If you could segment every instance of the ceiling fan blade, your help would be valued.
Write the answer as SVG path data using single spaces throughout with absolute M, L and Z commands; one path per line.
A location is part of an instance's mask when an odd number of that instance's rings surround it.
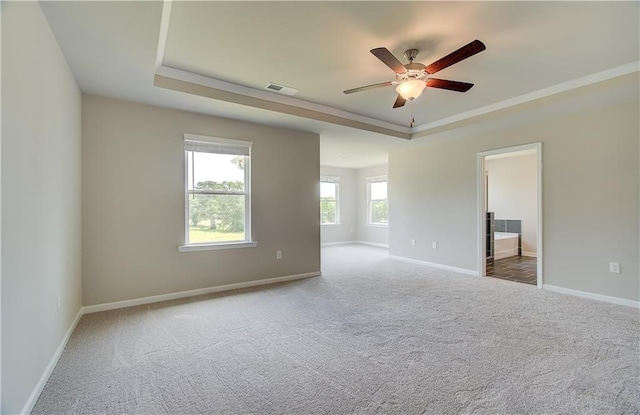
M 486 49 L 486 47 L 480 40 L 474 40 L 474 41 L 464 46 L 426 67 L 426 72 L 429 74 L 433 74 L 452 65 L 472 56 Z
M 383 47 L 372 49 L 371 48 L 370 52 L 379 59 L 396 73 L 403 73 L 407 71 L 403 64 L 387 49 Z
M 344 94 L 351 94 L 353 93 L 362 91 L 381 87 L 390 86 L 392 85 L 392 82 L 383 82 L 385 83 L 381 83 L 364 86 L 347 90 L 343 91 Z
M 405 100 L 401 95 L 398 95 L 396 100 L 393 106 L 393 108 L 396 108 L 404 106 L 406 102 L 406 98 Z
M 427 86 L 430 87 L 450 90 L 460 92 L 466 92 L 474 86 L 474 84 L 462 82 L 431 78 L 429 78 L 426 83 Z

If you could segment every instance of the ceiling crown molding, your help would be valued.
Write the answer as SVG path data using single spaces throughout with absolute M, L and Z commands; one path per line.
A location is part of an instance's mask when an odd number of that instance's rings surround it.
M 427 135 L 429 131 L 465 120 L 523 104 L 586 86 L 640 71 L 640 61 L 636 61 L 610 69 L 578 78 L 569 81 L 516 97 L 449 117 L 423 125 L 412 130 L 412 138 L 420 137 Z
M 154 86 L 200 96 L 292 115 L 373 132 L 409 140 L 411 136 L 411 129 L 404 127 L 325 106 L 294 98 L 226 82 L 185 71 L 161 66 L 157 71 L 154 78 Z

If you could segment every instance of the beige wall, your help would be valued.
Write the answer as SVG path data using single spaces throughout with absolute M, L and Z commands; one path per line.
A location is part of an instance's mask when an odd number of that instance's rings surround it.
M 81 220 L 80 192 L 81 184 L 80 92 L 37 2 L 2 2 L 2 157 L 1 161 L 2 239 L 2 413 L 19 413 L 27 402 L 81 308 Z M 57 311 L 57 294 L 61 295 L 61 309 Z
M 368 193 L 367 184 L 367 178 L 384 175 L 388 175 L 388 165 L 385 164 L 358 169 L 357 178 L 358 212 L 358 241 L 371 244 L 385 246 L 389 246 L 389 226 L 373 225 L 367 224 Z M 390 192 L 391 184 L 388 184 L 388 192 Z
M 340 177 L 339 192 L 339 201 L 340 213 L 338 225 L 321 225 L 321 240 L 323 244 L 355 241 L 357 236 L 357 170 L 353 169 L 325 166 L 320 166 L 321 175 Z
M 537 156 L 533 154 L 511 157 L 489 158 L 485 159 L 485 169 L 488 173 L 488 210 L 495 212 L 495 219 L 513 219 L 521 221 L 522 231 L 521 235 L 522 249 L 524 255 L 536 256 L 537 247 Z
M 319 186 L 319 135 L 262 126 L 243 122 L 87 95 L 83 95 L 82 113 L 83 223 L 83 301 L 85 306 L 248 281 L 320 271 Z M 218 137 L 252 141 L 252 235 L 259 245 L 255 248 L 179 253 L 176 248 L 184 242 L 184 169 L 183 136 L 185 132 Z M 282 250 L 283 259 L 276 261 L 275 250 Z
M 636 95 L 635 102 L 604 107 L 493 131 L 468 129 L 456 137 L 453 131 L 447 139 L 417 140 L 412 148 L 391 152 L 389 168 L 392 185 L 390 193 L 390 254 L 472 270 L 478 268 L 477 179 L 477 153 L 527 143 L 542 142 L 542 161 L 544 284 L 632 300 L 639 301 L 638 227 L 639 223 L 639 148 L 639 109 Z M 621 274 L 610 274 L 609 261 L 621 262 Z M 430 248 L 431 241 L 438 241 L 437 251 Z M 417 240 L 417 247 L 410 246 L 411 237 Z

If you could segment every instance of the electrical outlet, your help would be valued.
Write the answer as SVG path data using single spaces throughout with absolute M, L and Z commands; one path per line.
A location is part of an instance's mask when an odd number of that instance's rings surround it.
M 56 308 L 58 313 L 60 310 L 61 303 L 60 299 L 60 295 L 57 295 L 56 304 Z
M 437 249 L 437 242 L 432 242 L 432 249 Z
M 411 246 L 415 246 L 414 247 L 416 246 L 416 241 L 415 239 L 411 239 Z
M 282 251 L 278 250 L 276 252 L 276 259 L 278 260 L 282 259 Z
M 620 263 L 618 262 L 610 262 L 610 273 L 615 273 L 619 274 L 620 272 Z

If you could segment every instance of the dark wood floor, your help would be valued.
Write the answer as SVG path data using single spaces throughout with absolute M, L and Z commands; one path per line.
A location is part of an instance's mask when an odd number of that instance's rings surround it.
M 537 281 L 537 259 L 534 257 L 515 256 L 496 260 L 494 262 L 493 267 L 487 267 L 487 276 L 518 282 L 536 285 Z

